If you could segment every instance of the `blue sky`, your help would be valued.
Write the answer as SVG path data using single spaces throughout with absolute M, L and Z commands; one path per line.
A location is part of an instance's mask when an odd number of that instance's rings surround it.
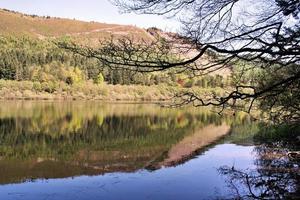
M 29 14 L 46 15 L 58 17 L 68 18 L 81 20 L 88 21 L 95 21 L 108 23 L 125 24 L 135 25 L 141 27 L 145 28 L 155 26 L 160 28 L 164 30 L 175 31 L 179 28 L 178 27 L 175 21 L 171 21 L 159 16 L 147 15 L 125 14 L 120 14 L 118 8 L 113 5 L 107 0 L 0 0 L 0 8 L 4 8 L 21 12 Z

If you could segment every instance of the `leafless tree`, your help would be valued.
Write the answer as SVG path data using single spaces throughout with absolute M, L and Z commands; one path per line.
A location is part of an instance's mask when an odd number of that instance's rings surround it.
M 283 120 L 296 123 L 300 118 L 300 65 L 300 21 L 300 0 L 161 0 L 110 0 L 125 12 L 134 12 L 140 14 L 148 14 L 161 15 L 179 20 L 181 27 L 180 33 L 171 39 L 165 39 L 161 37 L 151 41 L 135 41 L 129 38 L 125 38 L 104 42 L 99 49 L 77 47 L 75 44 L 71 45 L 61 44 L 63 47 L 85 56 L 100 59 L 107 67 L 135 70 L 141 72 L 149 72 L 173 69 L 179 72 L 187 71 L 196 76 L 201 75 L 226 68 L 230 68 L 238 63 L 242 63 L 242 71 L 254 71 L 255 81 L 251 83 L 236 82 L 236 86 L 229 89 L 221 95 L 209 94 L 202 97 L 193 92 L 178 93 L 174 106 L 189 104 L 196 106 L 213 106 L 220 107 L 221 111 L 228 107 L 238 107 L 239 102 L 243 102 L 243 110 L 250 112 L 256 104 L 267 111 L 272 119 Z M 174 49 L 182 55 L 192 51 L 197 53 L 192 56 L 179 56 L 174 59 Z M 208 63 L 199 62 L 209 55 Z M 240 75 L 245 76 L 245 72 Z

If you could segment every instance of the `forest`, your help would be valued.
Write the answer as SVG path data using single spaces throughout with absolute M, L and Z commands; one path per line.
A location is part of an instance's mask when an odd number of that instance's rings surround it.
M 56 43 L 62 40 L 67 41 L 72 39 L 66 37 L 55 39 L 50 39 L 42 40 L 27 36 L 16 37 L 12 36 L 0 36 L 0 43 L 1 47 L 0 52 L 1 59 L 0 62 L 0 91 L 3 97 L 12 98 L 14 95 L 17 98 L 38 98 L 40 92 L 49 94 L 66 92 L 68 97 L 71 93 L 72 89 L 81 91 L 86 95 L 98 93 L 99 92 L 90 92 L 91 87 L 101 93 L 107 93 L 106 88 L 112 89 L 113 86 L 126 88 L 130 86 L 142 87 L 146 91 L 150 85 L 163 90 L 167 86 L 175 91 L 196 87 L 199 89 L 221 88 L 230 86 L 233 81 L 232 77 L 224 77 L 220 75 L 209 75 L 193 78 L 189 77 L 188 73 L 179 74 L 173 71 L 147 73 L 137 72 L 125 69 L 112 69 L 103 65 L 98 59 L 91 59 L 68 51 L 57 46 Z M 20 92 L 17 96 L 15 92 Z M 26 95 L 24 92 L 31 93 Z M 12 92 L 14 94 L 8 95 Z M 41 98 L 48 98 L 44 96 Z

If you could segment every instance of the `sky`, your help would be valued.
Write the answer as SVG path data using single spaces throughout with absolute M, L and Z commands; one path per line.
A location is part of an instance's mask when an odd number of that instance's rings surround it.
M 36 14 L 42 16 L 48 16 L 74 19 L 86 21 L 95 21 L 99 22 L 119 24 L 134 25 L 145 28 L 152 27 L 154 26 L 162 29 L 168 31 L 177 31 L 179 27 L 177 23 L 173 20 L 166 19 L 161 16 L 147 15 L 125 14 L 121 14 L 118 8 L 110 3 L 109 0 L 0 0 L 0 8 L 3 8 L 11 10 L 17 11 L 28 14 Z

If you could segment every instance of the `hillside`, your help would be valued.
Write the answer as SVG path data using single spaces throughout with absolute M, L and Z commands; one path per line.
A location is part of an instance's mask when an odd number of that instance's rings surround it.
M 137 40 L 153 40 L 155 36 L 161 37 L 167 40 L 172 40 L 174 43 L 174 38 L 177 38 L 178 35 L 174 33 L 168 33 L 156 28 L 150 28 L 146 30 L 138 27 L 126 25 L 109 24 L 96 22 L 87 22 L 75 20 L 46 16 L 28 15 L 10 10 L 0 9 L 0 35 L 18 36 L 27 35 L 38 39 L 53 38 L 58 38 L 66 36 L 71 36 L 75 41 L 92 46 L 97 45 L 99 40 L 111 39 L 111 36 L 118 37 L 126 36 Z M 173 53 L 183 58 L 191 58 L 198 54 L 198 51 L 188 46 L 191 50 L 187 53 L 182 55 L 182 53 L 175 50 L 182 48 L 180 39 L 176 39 L 175 42 Z M 224 76 L 230 75 L 230 71 L 225 69 L 213 73 L 214 75 L 218 74 Z M 210 62 L 209 58 L 206 54 L 199 63 L 201 65 L 205 65 Z
M 42 17 L 34 15 L 28 15 L 8 10 L 0 9 L 0 35 L 13 35 L 15 36 L 26 35 L 34 37 L 41 39 L 49 37 L 53 37 L 72 36 L 76 38 L 85 39 L 102 39 L 110 37 L 111 35 L 118 36 L 132 36 L 141 38 L 148 39 L 152 37 L 146 30 L 132 26 L 121 25 L 101 23 L 95 22 L 86 22 L 75 20 L 60 18 L 48 17 Z
M 108 68 L 103 62 L 96 59 L 89 59 L 87 58 L 58 47 L 53 41 L 69 36 L 76 42 L 86 45 L 97 46 L 99 40 L 107 40 L 112 36 L 117 37 L 130 36 L 137 41 L 141 39 L 148 41 L 153 39 L 158 36 L 166 40 L 172 40 L 176 34 L 172 33 L 167 33 L 155 28 L 147 30 L 132 26 L 109 24 L 93 22 L 85 22 L 76 20 L 48 17 L 41 17 L 34 15 L 27 15 L 16 12 L 0 9 L 0 97 L 6 99 L 91 99 L 114 100 L 124 100 L 128 101 L 137 100 L 157 101 L 170 99 L 178 91 L 191 89 L 206 93 L 212 90 L 220 92 L 220 87 L 225 87 L 231 85 L 231 78 L 225 75 L 231 72 L 224 71 L 200 77 L 191 78 L 189 72 L 178 74 L 173 70 L 151 73 L 139 73 L 129 70 Z M 175 40 L 175 49 L 171 49 L 171 54 L 184 58 L 191 57 L 197 54 L 197 50 L 190 51 L 188 55 L 176 51 L 176 46 L 183 45 L 179 40 Z M 206 55 L 198 64 L 209 62 L 209 57 Z

